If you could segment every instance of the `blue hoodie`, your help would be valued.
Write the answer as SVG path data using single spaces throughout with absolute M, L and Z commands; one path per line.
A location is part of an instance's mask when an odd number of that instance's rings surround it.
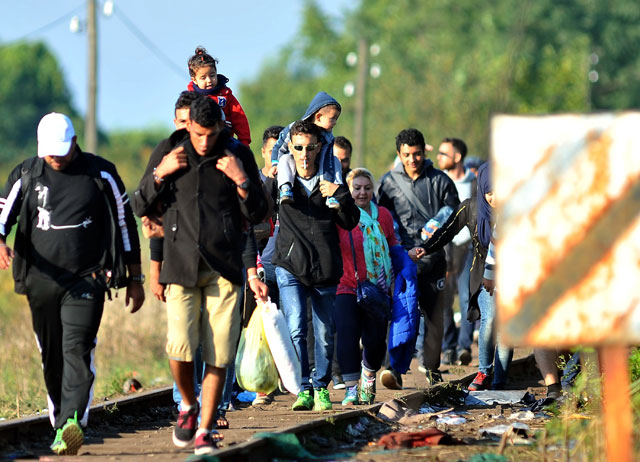
M 322 136 L 321 143 L 322 141 L 322 149 L 319 157 L 322 172 L 328 172 L 331 176 L 335 176 L 333 158 L 333 145 L 334 137 L 331 131 L 328 131 L 321 128 Z M 325 92 L 318 92 L 313 98 L 301 120 L 309 120 L 318 111 L 324 107 L 331 105 L 336 105 L 341 111 L 341 107 L 337 100 Z M 272 165 L 277 165 L 280 157 L 285 154 L 289 154 L 288 144 L 290 140 L 289 132 L 295 120 L 282 130 L 278 140 L 272 150 Z M 325 179 L 333 182 L 333 178 L 329 180 L 325 175 Z

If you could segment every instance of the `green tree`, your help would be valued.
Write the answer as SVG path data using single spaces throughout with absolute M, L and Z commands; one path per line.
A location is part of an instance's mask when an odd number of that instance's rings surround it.
M 7 163 L 13 164 L 15 160 L 36 153 L 36 131 L 38 122 L 44 114 L 54 111 L 65 113 L 73 119 L 77 132 L 80 127 L 77 113 L 72 109 L 70 93 L 57 60 L 45 44 L 40 42 L 34 43 L 19 42 L 0 46 L 0 161 L 6 174 Z
M 160 141 L 170 135 L 170 131 L 165 128 L 160 127 L 143 130 L 111 132 L 104 142 L 101 143 L 100 151 L 100 155 L 115 164 L 122 179 L 128 191 L 132 191 L 136 189 L 147 165 L 151 154 L 153 150 Z
M 380 44 L 382 52 L 374 59 L 383 68 L 380 79 L 368 79 L 364 163 L 378 175 L 386 170 L 395 153 L 394 137 L 400 129 L 412 126 L 422 130 L 428 141 L 436 145 L 443 136 L 457 136 L 466 140 L 472 154 L 486 157 L 489 149 L 490 116 L 495 113 L 525 113 L 582 112 L 592 109 L 624 109 L 640 106 L 640 56 L 635 52 L 640 46 L 640 4 L 632 0 L 614 0 L 606 4 L 597 0 L 539 0 L 490 2 L 482 4 L 471 0 L 363 0 L 339 22 L 324 14 L 315 1 L 306 0 L 301 28 L 291 43 L 263 65 L 256 79 L 241 85 L 241 95 L 254 132 L 274 123 L 286 123 L 301 115 L 312 96 L 319 90 L 327 91 L 341 102 L 344 111 L 333 133 L 353 137 L 354 101 L 341 94 L 344 83 L 355 78 L 355 70 L 346 66 L 344 59 L 348 51 L 355 51 L 360 38 Z M 601 61 L 595 66 L 601 79 L 593 84 L 588 81 L 589 56 L 596 52 Z

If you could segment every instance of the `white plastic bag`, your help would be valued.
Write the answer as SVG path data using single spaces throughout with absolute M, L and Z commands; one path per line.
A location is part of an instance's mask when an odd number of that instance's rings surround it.
M 283 314 L 270 299 L 266 302 L 258 301 L 258 309 L 262 310 L 263 325 L 268 345 L 283 384 L 288 391 L 296 396 L 301 390 L 300 386 L 301 380 L 301 370 L 300 361 L 293 345 L 286 320 Z

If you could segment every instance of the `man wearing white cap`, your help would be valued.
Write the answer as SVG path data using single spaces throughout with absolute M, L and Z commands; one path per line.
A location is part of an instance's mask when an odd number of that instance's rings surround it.
M 73 126 L 68 116 L 52 112 L 43 117 L 38 126 L 38 156 L 27 159 L 13 170 L 0 200 L 0 269 L 8 269 L 12 261 L 16 292 L 27 295 L 32 315 L 33 326 L 42 356 L 44 378 L 48 393 L 50 420 L 57 434 L 51 448 L 57 454 L 76 454 L 83 441 L 82 427 L 86 427 L 93 392 L 94 374 L 93 356 L 107 288 L 127 287 L 126 304 L 132 303 L 132 312 L 138 311 L 144 300 L 143 277 L 141 273 L 139 240 L 135 222 L 123 184 L 113 164 L 98 156 L 82 152 L 77 144 Z M 17 223 L 14 251 L 6 244 L 6 237 Z

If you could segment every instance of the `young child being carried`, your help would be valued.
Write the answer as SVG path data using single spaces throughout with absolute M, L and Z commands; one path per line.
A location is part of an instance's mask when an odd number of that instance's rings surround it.
M 336 124 L 341 112 L 341 106 L 336 100 L 325 92 L 320 92 L 315 95 L 301 120 L 310 120 L 321 129 L 322 137 L 319 141 L 321 145 L 318 170 L 322 179 L 338 184 L 343 184 L 340 162 L 333 154 L 334 137 L 331 131 Z M 292 153 L 290 153 L 288 147 L 290 140 L 289 132 L 293 122 L 282 130 L 278 140 L 271 151 L 272 167 L 269 175 L 277 174 L 277 183 L 279 190 L 279 203 L 293 203 L 292 187 L 296 173 L 295 161 Z M 325 204 L 330 208 L 339 209 L 339 203 L 334 197 L 328 197 Z M 299 147 L 293 146 L 294 151 Z M 305 149 L 301 146 L 299 151 Z
M 200 94 L 208 96 L 218 103 L 223 112 L 225 124 L 236 136 L 240 142 L 248 146 L 251 141 L 249 124 L 245 113 L 239 102 L 233 94 L 230 88 L 226 86 L 229 79 L 223 75 L 217 73 L 217 66 L 218 60 L 209 55 L 204 47 L 197 47 L 194 54 L 188 61 L 189 72 L 191 79 L 187 87 L 188 91 L 193 91 Z

